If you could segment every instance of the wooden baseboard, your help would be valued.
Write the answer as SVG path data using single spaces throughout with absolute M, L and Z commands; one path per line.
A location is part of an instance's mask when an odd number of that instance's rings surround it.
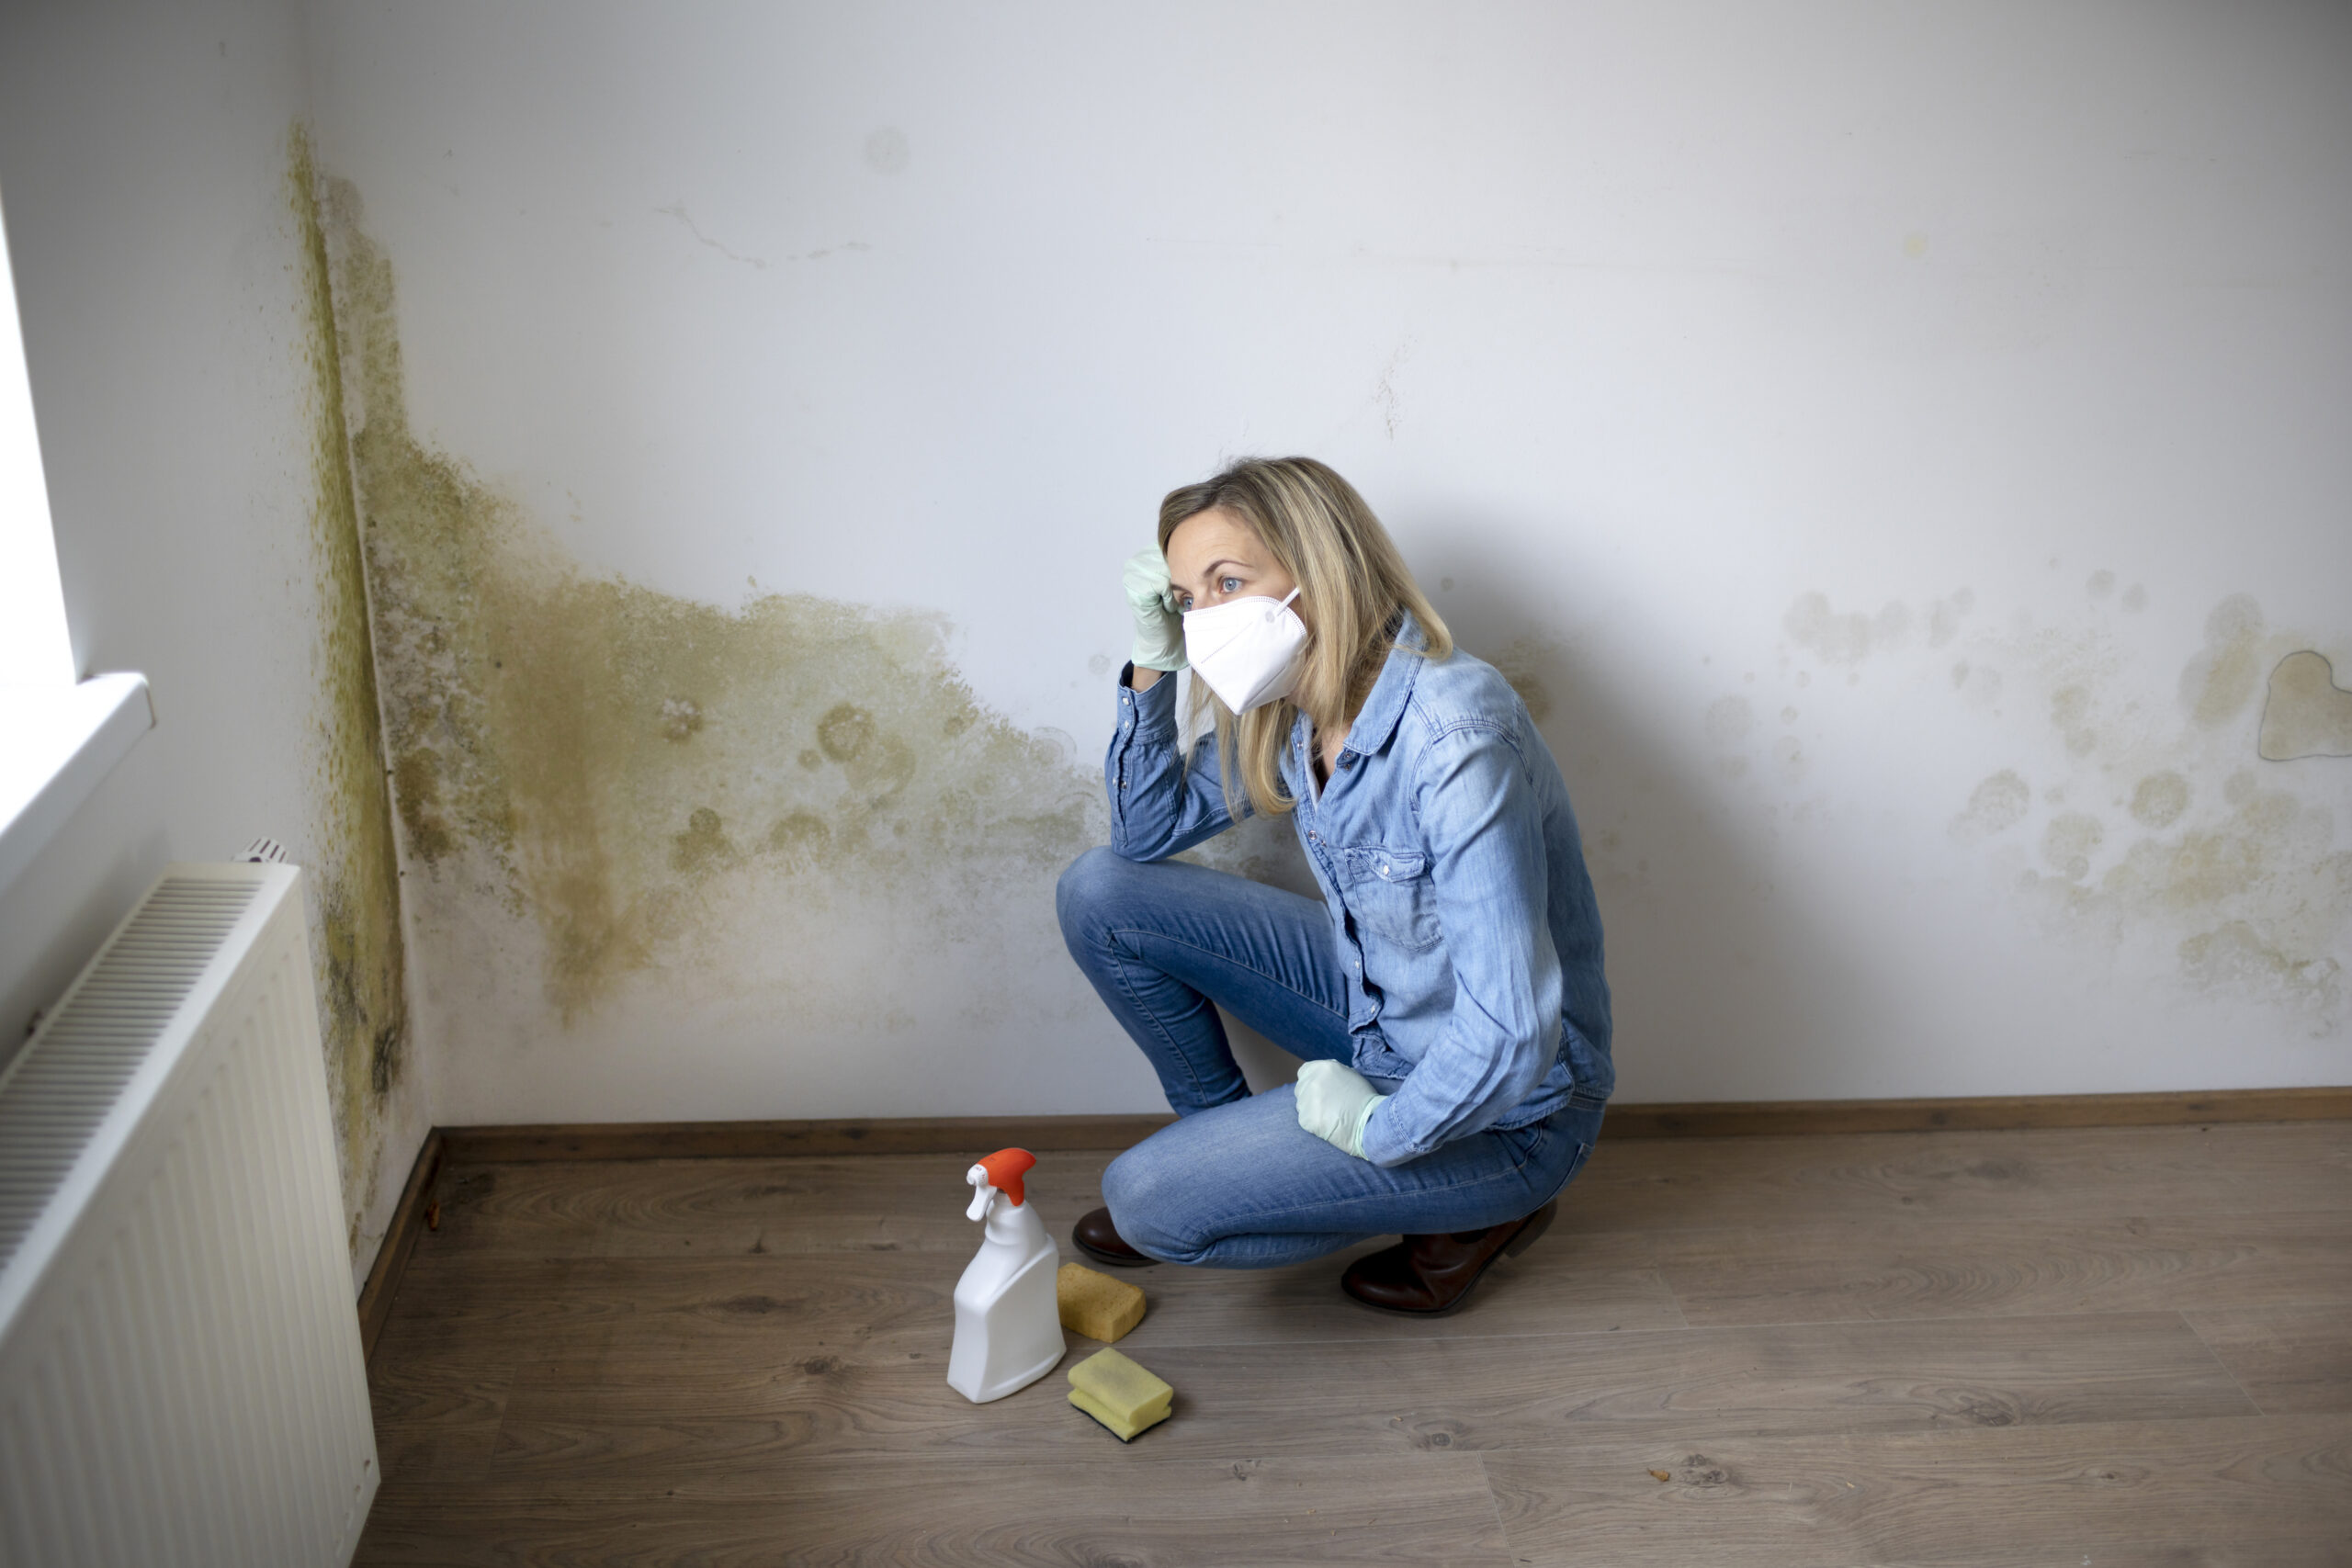
M 455 1164 L 825 1155 L 982 1153 L 1012 1144 L 1042 1152 L 1126 1148 L 1172 1121 L 1170 1116 L 1136 1114 L 1016 1117 L 452 1126 L 438 1129 L 443 1158 Z M 1823 1134 L 1842 1133 L 2188 1124 L 2352 1118 L 2352 1086 L 2196 1092 L 1907 1100 L 1613 1104 L 1606 1114 L 1607 1139 Z
M 435 1180 L 447 1154 L 444 1133 L 437 1129 L 428 1131 L 356 1303 L 365 1357 L 369 1362 L 384 1327 L 400 1282 L 433 1201 Z
M 2171 1125 L 2352 1119 L 2352 1086 L 2214 1091 L 1899 1100 L 1612 1104 L 1605 1116 L 1603 1139 L 1833 1134 L 1860 1133 Z

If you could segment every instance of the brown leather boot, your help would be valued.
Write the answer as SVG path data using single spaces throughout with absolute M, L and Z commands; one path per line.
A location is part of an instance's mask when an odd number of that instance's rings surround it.
M 1130 1247 L 1117 1233 L 1107 1207 L 1098 1207 L 1082 1216 L 1073 1226 L 1073 1241 L 1080 1249 L 1097 1261 L 1117 1267 L 1137 1267 L 1154 1264 L 1157 1260 Z
M 1555 1199 L 1521 1219 L 1476 1231 L 1403 1236 L 1399 1244 L 1358 1259 L 1343 1273 L 1342 1289 L 1355 1300 L 1382 1310 L 1417 1315 L 1442 1315 L 1460 1308 L 1482 1275 L 1499 1256 L 1519 1256 L 1550 1225 L 1558 1207 Z

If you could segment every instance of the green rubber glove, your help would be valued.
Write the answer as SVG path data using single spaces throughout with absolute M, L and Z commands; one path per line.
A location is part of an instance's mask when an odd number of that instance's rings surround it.
M 1299 1125 L 1350 1155 L 1363 1158 L 1363 1136 L 1365 1124 L 1384 1097 L 1361 1075 L 1344 1064 L 1330 1060 L 1314 1060 L 1301 1066 L 1295 1091 Z
M 1182 616 L 1171 605 L 1170 573 L 1161 549 L 1156 545 L 1138 552 L 1126 562 L 1122 581 L 1135 619 L 1136 634 L 1132 660 L 1137 668 L 1171 672 L 1186 667 Z

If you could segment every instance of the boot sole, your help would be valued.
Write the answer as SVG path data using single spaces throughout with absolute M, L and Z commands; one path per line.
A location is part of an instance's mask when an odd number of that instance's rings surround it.
M 1503 1257 L 1517 1258 L 1544 1235 L 1556 1215 L 1556 1199 L 1528 1217 L 1518 1232 L 1488 1258 L 1453 1301 L 1441 1307 L 1423 1309 L 1391 1306 L 1369 1301 L 1344 1291 L 1351 1300 L 1366 1308 L 1397 1315 L 1429 1318 L 1451 1315 L 1465 1305 L 1488 1270 Z
M 1073 1235 L 1072 1241 L 1077 1249 L 1094 1261 L 1116 1268 L 1138 1268 L 1155 1266 L 1159 1260 L 1142 1254 L 1118 1255 L 1099 1250 Z

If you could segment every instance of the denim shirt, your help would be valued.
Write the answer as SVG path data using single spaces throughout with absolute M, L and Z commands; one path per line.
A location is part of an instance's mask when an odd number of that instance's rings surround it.
M 1432 661 L 1409 615 L 1321 793 L 1313 785 L 1310 721 L 1298 716 L 1280 770 L 1300 841 L 1323 893 L 1348 978 L 1354 1067 L 1386 1096 L 1364 1126 L 1363 1154 L 1376 1165 L 1395 1167 L 1471 1133 L 1521 1127 L 1560 1114 L 1559 1132 L 1592 1143 L 1611 1088 L 1611 1013 L 1599 911 L 1564 781 L 1523 704 L 1494 668 L 1461 651 Z M 1214 735 L 1202 738 L 1187 761 L 1180 748 L 1174 679 L 1137 693 L 1122 681 L 1117 728 L 1105 760 L 1113 851 L 1134 861 L 1172 856 L 1229 827 Z

